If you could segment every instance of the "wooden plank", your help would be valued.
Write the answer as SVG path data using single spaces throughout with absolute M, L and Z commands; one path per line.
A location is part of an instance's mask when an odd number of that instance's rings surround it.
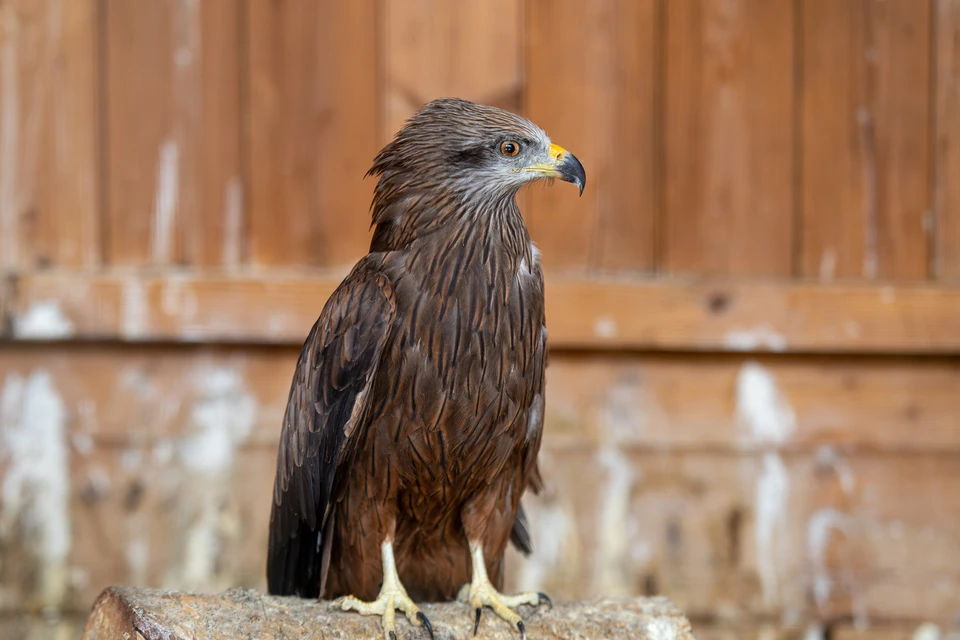
M 681 451 L 709 453 L 778 451 L 817 454 L 827 463 L 854 452 L 960 455 L 960 422 L 956 418 L 960 399 L 960 366 L 953 359 L 792 357 L 761 357 L 676 354 L 623 358 L 602 354 L 581 354 L 553 353 L 547 377 L 546 433 L 544 447 L 560 451 L 613 442 L 630 451 Z M 198 430 L 206 407 L 238 407 L 224 416 L 244 415 L 235 430 L 246 444 L 276 446 L 299 348 L 201 347 L 73 345 L 12 345 L 6 346 L 0 359 L 0 389 L 38 375 L 48 376 L 70 422 L 70 438 L 78 452 L 93 445 L 122 447 L 131 444 L 171 446 Z M 691 399 L 690 387 L 696 381 L 696 399 Z
M 936 44 L 934 67 L 935 108 L 934 169 L 935 208 L 937 221 L 937 252 L 936 275 L 941 281 L 960 282 L 960 180 L 956 179 L 960 172 L 960 87 L 960 0 L 937 0 L 935 4 Z
M 62 1 L 18 0 L 0 5 L 0 269 L 33 268 L 55 265 L 93 267 L 100 263 L 98 124 L 97 111 L 98 103 L 96 2 L 92 0 Z
M 250 215 L 248 231 L 252 262 L 257 266 L 294 265 L 340 266 L 353 264 L 369 249 L 369 211 L 373 182 L 362 180 L 379 148 L 381 101 L 378 63 L 377 0 L 278 3 L 265 0 L 252 0 L 247 3 L 249 90 L 249 116 L 246 133 L 250 151 Z
M 582 271 L 593 270 L 649 271 L 653 268 L 656 209 L 655 174 L 657 128 L 654 93 L 658 11 L 659 3 L 624 0 L 593 2 L 534 0 L 527 7 L 525 102 L 526 115 L 546 130 L 553 140 L 571 151 L 583 162 L 588 178 L 583 198 L 578 200 L 564 187 L 530 189 L 525 212 L 531 235 L 542 251 L 544 265 L 557 269 Z
M 905 619 L 936 619 L 954 614 L 960 583 L 956 556 L 957 500 L 942 491 L 960 472 L 959 459 L 888 456 L 848 458 L 849 474 L 846 478 L 812 458 L 768 454 L 747 456 L 626 454 L 610 446 L 596 451 L 550 452 L 540 458 L 548 488 L 543 496 L 524 500 L 533 531 L 534 554 L 526 561 L 511 551 L 508 557 L 508 585 L 519 590 L 533 585 L 568 599 L 597 591 L 612 595 L 655 592 L 668 596 L 695 620 L 723 611 L 726 618 L 778 620 L 787 615 L 799 625 L 845 617 L 872 624 Z
M 515 111 L 521 109 L 521 0 L 490 0 L 480 3 L 451 3 L 440 0 L 392 0 L 383 4 L 385 111 L 380 141 L 385 144 L 413 112 L 430 100 L 443 97 L 458 97 Z
M 187 3 L 164 0 L 143 5 L 117 0 L 106 1 L 107 51 L 107 100 L 109 208 L 109 262 L 116 265 L 185 264 L 236 266 L 240 262 L 243 221 L 243 190 L 240 149 L 240 7 L 235 3 Z
M 960 481 L 960 456 L 849 456 L 844 473 L 809 455 L 680 453 L 630 453 L 606 445 L 599 449 L 547 451 L 540 457 L 547 488 L 543 495 L 524 499 L 533 532 L 534 554 L 525 560 L 512 551 L 507 556 L 507 590 L 539 588 L 561 601 L 595 596 L 666 595 L 697 620 L 722 610 L 728 618 L 745 622 L 779 619 L 788 612 L 799 626 L 853 616 L 875 625 L 911 619 L 950 619 L 960 590 L 960 558 L 955 542 L 960 532 L 960 495 L 947 489 Z M 71 535 L 66 611 L 86 611 L 104 586 L 120 584 L 215 591 L 238 585 L 263 589 L 263 569 L 275 452 L 271 446 L 245 449 L 228 440 L 210 435 L 187 447 L 125 446 L 70 454 L 69 501 L 65 506 Z M 43 570 L 45 559 L 23 551 L 25 530 L 14 521 L 4 547 L 16 551 L 1 578 L 6 612 L 21 609 L 29 596 L 27 576 Z
M 832 640 L 932 640 L 949 636 L 933 635 L 933 623 L 918 621 L 912 624 L 899 622 L 895 623 L 869 623 L 859 627 L 846 623 L 832 621 L 826 624 L 812 623 L 804 629 L 792 626 L 785 628 L 780 622 L 748 626 L 744 625 L 719 624 L 694 620 L 692 626 L 698 640 L 824 640 L 828 638 Z M 946 632 L 950 628 L 949 624 L 937 628 L 935 633 L 940 634 Z
M 867 285 L 822 286 L 799 283 L 643 281 L 548 276 L 546 289 L 549 341 L 554 349 L 660 349 L 744 352 L 905 353 L 947 354 L 960 352 L 956 322 L 960 309 L 960 290 L 929 286 L 884 287 Z M 265 274 L 257 277 L 103 274 L 50 273 L 29 274 L 19 279 L 9 318 L 18 337 L 25 339 L 77 338 L 118 339 L 137 341 L 244 341 L 258 343 L 300 344 L 332 291 L 340 283 L 344 272 L 313 277 Z
M 807 629 L 790 627 L 785 628 L 779 623 L 758 624 L 754 623 L 744 624 L 718 623 L 708 619 L 704 621 L 696 620 L 692 621 L 693 630 L 698 640 L 822 640 L 822 636 L 814 635 L 807 635 Z
M 75 453 L 82 454 L 95 446 L 120 447 L 138 445 L 176 449 L 204 428 L 203 416 L 213 408 L 221 412 L 222 428 L 239 443 L 276 446 L 299 348 L 269 349 L 171 348 L 160 346 L 142 346 L 132 350 L 117 346 L 76 346 L 66 349 L 36 349 L 19 346 L 8 347 L 0 358 L 0 388 L 12 393 L 30 380 L 47 381 L 68 419 L 70 445 Z
M 802 3 L 802 89 L 801 94 L 802 166 L 801 209 L 802 249 L 800 258 L 801 274 L 808 277 L 920 280 L 928 277 L 930 261 L 931 202 L 929 196 L 930 162 L 930 2 L 906 2 L 810 0 Z
M 694 1 L 666 3 L 664 147 L 664 197 L 661 269 L 670 273 L 785 276 L 791 275 L 794 147 L 794 42 L 793 3 L 788 0 L 725 0 L 720 2 Z
M 869 626 L 865 628 L 843 625 L 837 625 L 833 633 L 830 637 L 834 640 L 933 640 L 941 638 L 949 639 L 951 635 L 956 635 L 950 631 L 956 628 L 956 622 L 945 617 L 941 624 L 929 621 L 918 620 L 912 623 L 903 623 L 887 625 L 879 628 L 875 626 Z
M 85 622 L 85 617 L 81 615 L 65 617 L 60 617 L 52 621 L 40 615 L 18 615 L 9 616 L 0 616 L 0 637 L 22 640 L 58 640 L 62 638 L 77 638 L 81 637 Z

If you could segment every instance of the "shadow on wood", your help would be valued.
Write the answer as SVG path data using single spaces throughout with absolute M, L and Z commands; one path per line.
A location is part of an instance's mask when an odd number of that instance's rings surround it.
M 104 640 L 118 638 L 134 640 L 192 640 L 237 638 L 280 639 L 347 638 L 381 640 L 380 617 L 362 617 L 356 614 L 328 610 L 327 604 L 295 598 L 269 597 L 250 589 L 233 589 L 222 594 L 204 595 L 168 591 L 112 587 L 104 591 L 96 602 L 83 634 L 83 640 Z M 582 603 L 557 603 L 552 609 L 534 610 L 524 607 L 528 635 L 531 639 L 626 638 L 637 640 L 694 640 L 690 624 L 674 604 L 665 598 L 637 598 L 633 599 L 603 599 Z M 465 604 L 458 603 L 424 604 L 423 609 L 432 622 L 436 640 L 472 640 L 472 618 Z M 477 637 L 492 640 L 518 640 L 519 634 L 489 611 L 485 611 Z M 411 624 L 398 613 L 397 627 L 399 640 L 426 639 L 428 632 Z

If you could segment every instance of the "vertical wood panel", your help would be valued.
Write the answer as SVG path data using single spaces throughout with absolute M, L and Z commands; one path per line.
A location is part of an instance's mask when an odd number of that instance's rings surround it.
M 525 103 L 527 115 L 545 129 L 554 141 L 577 155 L 584 165 L 588 184 L 580 201 L 567 185 L 558 184 L 551 188 L 536 186 L 530 190 L 528 219 L 532 237 L 542 250 L 544 263 L 550 268 L 648 270 L 653 266 L 655 205 L 655 116 L 654 101 L 657 1 L 613 0 L 606 2 L 533 0 L 528 3 Z
M 938 244 L 936 274 L 942 280 L 955 283 L 960 281 L 960 0 L 936 0 L 936 14 L 935 87 L 936 91 L 935 140 L 935 200 Z
M 349 265 L 367 252 L 369 245 L 369 210 L 373 180 L 362 181 L 378 149 L 380 105 L 376 0 L 274 3 L 268 0 L 250 0 L 248 5 L 250 96 L 249 128 L 251 181 L 250 244 L 255 265 Z
M 384 4 L 386 111 L 382 142 L 387 142 L 409 116 L 425 103 L 440 97 L 458 97 L 515 111 L 520 109 L 521 85 L 521 0 L 486 0 L 482 2 L 458 3 L 441 0 L 391 0 Z
M 826 279 L 855 277 L 913 279 L 925 278 L 929 270 L 929 169 L 930 23 L 929 2 L 870 0 L 808 0 L 802 3 L 803 63 L 802 116 L 802 275 Z
M 19 0 L 0 4 L 0 268 L 51 266 L 92 267 L 100 262 L 100 246 L 97 132 L 98 83 L 96 69 L 96 2 L 92 0 Z
M 240 150 L 240 70 L 239 5 L 235 3 L 169 0 L 133 3 L 122 0 L 107 0 L 109 259 L 115 265 L 166 264 L 235 265 L 239 260 L 242 219 L 242 184 Z
M 791 271 L 793 196 L 794 38 L 792 2 L 788 0 L 693 0 L 668 3 L 666 22 L 664 138 L 665 142 L 664 212 L 661 267 L 670 272 L 705 274 L 787 276 Z

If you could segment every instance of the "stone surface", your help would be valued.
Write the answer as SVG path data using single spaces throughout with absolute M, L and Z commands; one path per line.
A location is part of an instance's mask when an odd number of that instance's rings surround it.
M 83 640 L 126 638 L 133 640 L 154 640 L 256 638 L 263 640 L 299 638 L 303 640 L 341 638 L 378 640 L 383 638 L 379 618 L 328 610 L 327 604 L 304 599 L 269 597 L 250 589 L 234 589 L 221 594 L 202 595 L 170 591 L 112 587 L 104 591 L 96 603 L 84 629 Z M 529 639 L 581 639 L 630 638 L 637 640 L 694 640 L 690 624 L 680 610 L 667 599 L 659 598 L 603 599 L 580 603 L 557 603 L 553 608 L 540 610 L 522 608 Z M 423 609 L 432 622 L 436 640 L 466 640 L 473 637 L 472 618 L 466 605 L 458 603 L 424 604 Z M 518 640 L 519 634 L 489 611 L 485 611 L 477 638 L 491 640 Z M 398 613 L 398 640 L 420 640 L 429 637 L 424 629 L 412 625 Z

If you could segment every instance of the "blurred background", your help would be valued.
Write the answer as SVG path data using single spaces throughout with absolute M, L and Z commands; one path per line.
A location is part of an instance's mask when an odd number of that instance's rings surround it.
M 415 108 L 435 97 L 458 96 L 520 111 L 581 159 L 590 178 L 582 199 L 567 185 L 531 189 L 520 203 L 545 263 L 551 347 L 542 465 L 548 489 L 527 501 L 536 551 L 530 559 L 508 556 L 510 588 L 540 588 L 559 598 L 665 593 L 686 611 L 703 640 L 832 640 L 960 637 L 960 37 L 960 0 L 301 0 L 0 0 L 0 637 L 74 637 L 98 592 L 116 583 L 202 590 L 263 586 L 267 525 L 280 423 L 299 347 L 332 289 L 367 248 L 372 181 L 362 179 L 377 151 Z

